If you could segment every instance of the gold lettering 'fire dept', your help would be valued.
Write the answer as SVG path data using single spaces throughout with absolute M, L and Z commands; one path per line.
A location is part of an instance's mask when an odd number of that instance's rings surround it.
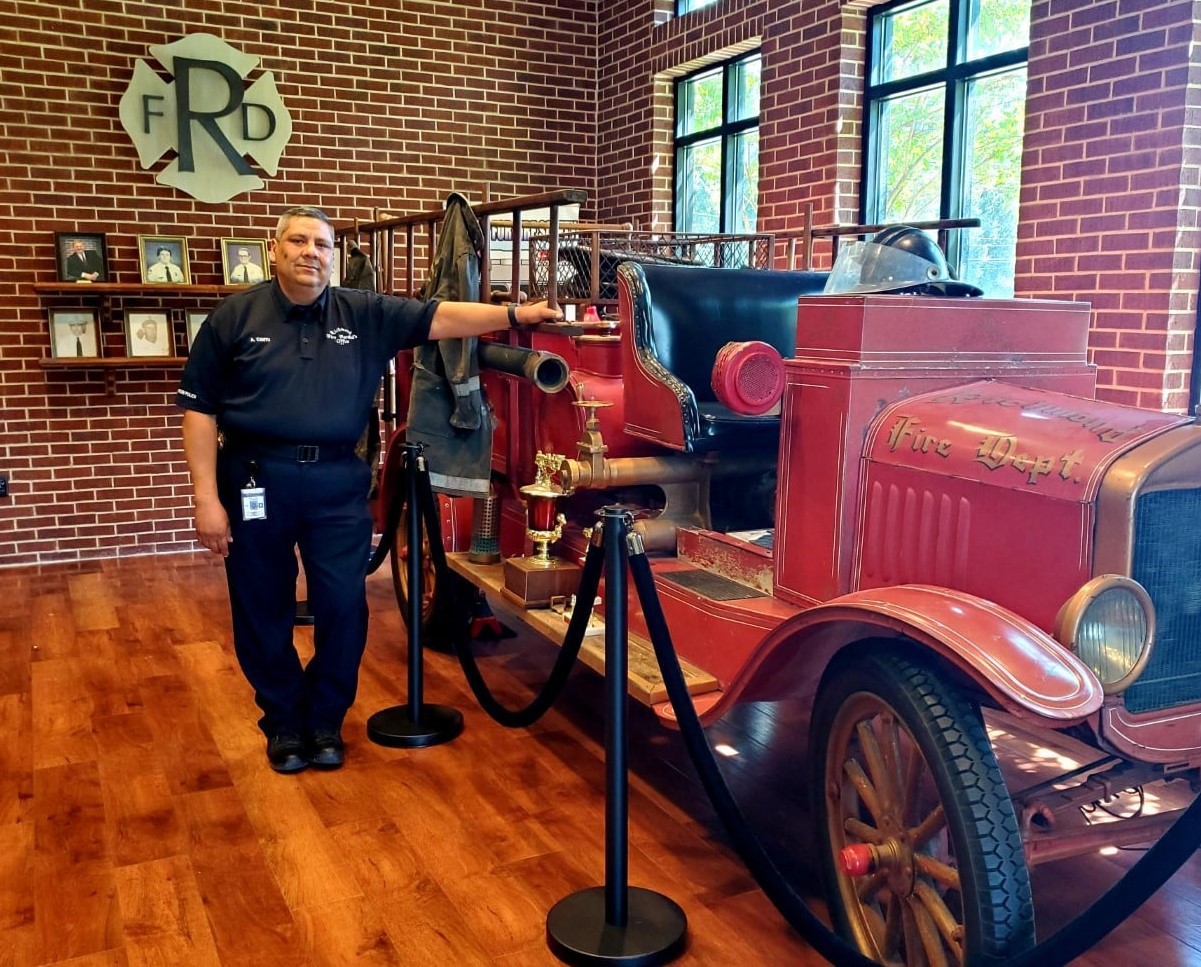
M 1058 455 L 1033 454 L 1023 451 L 1016 435 L 996 434 L 982 438 L 973 460 L 992 471 L 1008 467 L 1026 476 L 1028 485 L 1036 485 L 1042 477 L 1055 473 L 1065 481 L 1073 481 L 1077 466 L 1084 460 L 1084 452 L 1078 449 Z M 887 438 L 889 450 L 893 452 L 904 446 L 916 453 L 931 454 L 947 459 L 951 454 L 953 441 L 933 435 L 925 429 L 919 419 L 901 414 L 890 427 Z
M 273 74 L 265 72 L 247 88 L 245 81 L 260 59 L 241 52 L 214 35 L 199 33 L 169 44 L 151 46 L 148 53 L 175 78 L 166 82 L 145 60 L 136 61 L 132 82 L 120 101 L 120 121 L 137 149 L 142 168 L 148 169 L 171 149 L 177 155 L 155 180 L 179 189 L 202 202 L 219 203 L 266 184 L 245 159 L 251 158 L 272 177 L 278 170 L 280 158 L 292 134 L 292 120 L 277 91 Z

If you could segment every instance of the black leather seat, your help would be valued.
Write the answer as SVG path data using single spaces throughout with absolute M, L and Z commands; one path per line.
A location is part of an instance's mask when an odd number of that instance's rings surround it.
M 625 346 L 624 395 L 626 432 L 688 452 L 760 449 L 777 445 L 779 416 L 745 416 L 736 414 L 718 402 L 711 386 L 711 372 L 719 349 L 730 341 L 760 340 L 774 346 L 785 358 L 795 355 L 797 300 L 802 295 L 821 293 L 827 273 L 624 263 L 618 269 L 621 320 Z

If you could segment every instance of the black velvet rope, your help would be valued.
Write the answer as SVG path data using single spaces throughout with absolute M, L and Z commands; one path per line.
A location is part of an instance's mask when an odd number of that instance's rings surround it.
M 388 556 L 395 542 L 395 534 L 401 518 L 401 513 L 407 498 L 403 489 L 397 487 L 397 493 L 395 498 L 388 507 L 388 512 L 380 542 L 373 551 L 368 563 L 367 574 L 373 574 Z
M 531 702 L 519 709 L 508 709 L 498 701 L 492 693 L 469 646 L 469 632 L 465 623 L 454 622 L 455 632 L 452 644 L 469 686 L 482 709 L 498 723 L 509 728 L 524 728 L 536 722 L 555 702 L 565 686 L 582 646 L 585 631 L 592 609 L 580 606 L 574 609 L 566 633 L 565 639 L 544 685 Z M 454 584 L 440 536 L 441 530 L 428 473 L 419 471 L 417 475 L 419 504 L 424 518 L 436 575 L 444 588 L 452 588 Z M 577 601 L 595 601 L 603 565 L 603 551 L 594 543 L 590 542 L 577 594 Z M 459 595 L 453 594 L 451 600 L 443 602 L 443 606 L 466 609 L 467 602 L 457 600 Z
M 1067 964 L 1091 948 L 1127 918 L 1177 872 L 1201 844 L 1201 796 L 1197 796 L 1153 846 L 1114 884 L 1075 919 L 1035 947 L 1011 959 L 1002 967 L 1037 967 Z
M 821 955 L 838 967 L 864 967 L 875 964 L 829 930 L 791 886 L 748 825 L 726 783 L 691 700 L 658 597 L 651 568 L 643 552 L 628 555 L 630 569 L 659 665 L 687 749 L 707 793 L 736 849 L 762 889 L 792 927 Z M 1197 797 L 1155 844 L 1119 880 L 1083 912 L 1044 941 L 1004 962 L 1000 967 L 1062 967 L 1091 948 L 1128 917 L 1183 865 L 1201 844 L 1201 796 Z

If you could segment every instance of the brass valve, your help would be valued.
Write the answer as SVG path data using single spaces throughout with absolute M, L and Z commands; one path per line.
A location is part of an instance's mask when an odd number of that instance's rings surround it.
M 585 409 L 587 414 L 582 437 L 577 443 L 578 462 L 587 467 L 587 478 L 591 480 L 601 480 L 604 476 L 604 468 L 605 454 L 609 448 L 604 442 L 597 413 L 598 409 L 614 405 L 610 402 L 601 400 L 588 400 L 583 399 L 574 401 L 572 405 Z

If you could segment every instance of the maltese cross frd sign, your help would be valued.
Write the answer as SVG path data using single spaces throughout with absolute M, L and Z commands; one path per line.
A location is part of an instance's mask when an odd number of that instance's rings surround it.
M 174 186 L 202 202 L 218 203 L 265 185 L 246 159 L 250 158 L 271 176 L 276 174 L 282 153 L 292 135 L 292 120 L 277 91 L 273 75 L 266 71 L 247 88 L 245 80 L 259 62 L 259 58 L 242 53 L 214 35 L 193 34 L 171 44 L 150 46 L 150 55 L 174 77 L 165 82 L 144 59 L 136 62 L 133 78 L 120 103 L 120 121 L 137 148 L 141 167 L 149 168 L 171 149 L 177 155 L 156 178 L 159 183 Z

